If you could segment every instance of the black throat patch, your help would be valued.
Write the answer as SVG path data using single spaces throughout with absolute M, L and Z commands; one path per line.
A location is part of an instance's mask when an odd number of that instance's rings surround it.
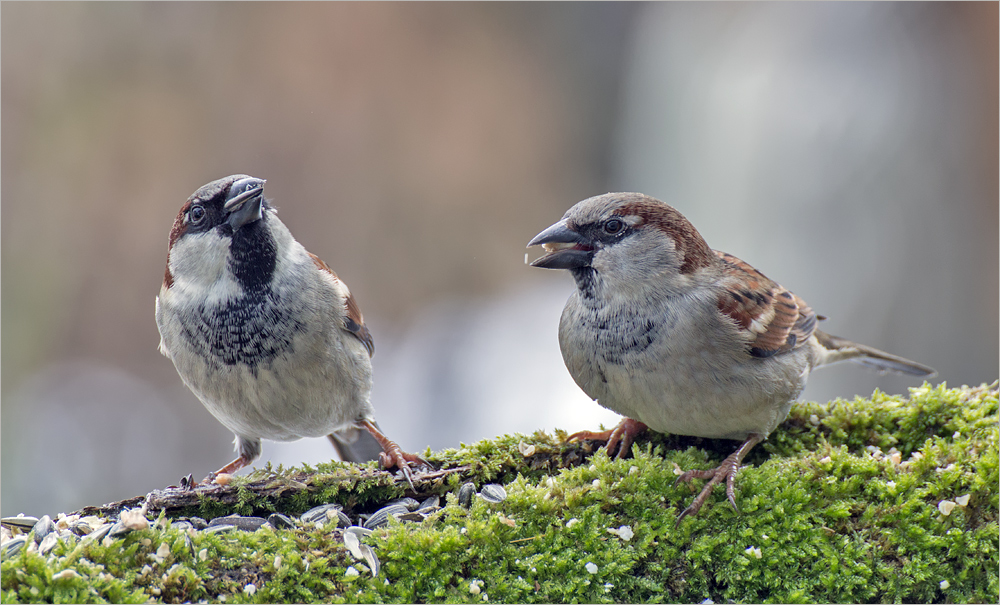
M 277 249 L 273 237 L 264 224 L 267 219 L 266 212 L 261 219 L 245 225 L 232 234 L 230 249 L 229 268 L 246 293 L 261 292 L 269 288 L 276 265 Z

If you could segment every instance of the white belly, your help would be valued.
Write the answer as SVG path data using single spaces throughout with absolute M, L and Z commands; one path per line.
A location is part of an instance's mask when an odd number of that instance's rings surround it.
M 748 433 L 755 432 L 767 435 L 786 417 L 792 403 L 804 387 L 808 369 L 805 348 L 787 353 L 783 359 L 751 357 L 733 333 L 721 329 L 711 307 L 697 305 L 682 312 L 663 308 L 656 315 L 656 321 L 638 320 L 622 310 L 609 310 L 608 305 L 589 308 L 574 294 L 563 313 L 560 328 L 560 344 L 567 367 L 579 386 L 602 405 L 629 418 L 639 421 L 660 432 L 711 438 L 745 439 Z M 698 318 L 698 309 L 706 309 L 706 314 Z

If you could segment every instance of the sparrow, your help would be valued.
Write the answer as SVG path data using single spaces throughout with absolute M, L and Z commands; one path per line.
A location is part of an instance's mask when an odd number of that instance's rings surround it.
M 581 201 L 568 210 L 561 220 L 535 236 L 527 246 L 543 245 L 545 254 L 531 263 L 535 267 L 569 270 L 577 284 L 560 317 L 558 336 L 564 363 L 577 384 L 590 398 L 625 417 L 614 429 L 601 432 L 581 431 L 568 439 L 607 441 L 606 452 L 624 457 L 636 436 L 648 428 L 663 433 L 743 441 L 742 445 L 713 470 L 687 470 L 677 481 L 710 480 L 677 519 L 697 514 L 717 483 L 725 481 L 727 498 L 735 509 L 734 477 L 744 457 L 784 420 L 813 368 L 849 360 L 879 371 L 931 378 L 936 372 L 927 366 L 820 331 L 816 322 L 827 318 L 816 314 L 805 301 L 733 255 L 711 249 L 693 225 L 671 205 L 639 193 L 610 193 Z
M 289 441 L 325 435 L 348 459 L 352 442 L 370 450 L 360 435 L 371 435 L 383 468 L 398 467 L 413 488 L 410 463 L 424 463 L 419 457 L 404 452 L 380 431 L 371 402 L 373 340 L 358 305 L 345 283 L 317 256 L 307 251 L 293 236 L 263 195 L 265 180 L 238 173 L 209 183 L 193 193 L 181 208 L 170 230 L 165 275 L 156 303 L 155 316 L 160 338 L 159 350 L 172 361 L 180 377 L 214 417 L 235 434 L 237 458 L 205 479 L 206 483 L 247 466 L 261 454 L 261 440 Z

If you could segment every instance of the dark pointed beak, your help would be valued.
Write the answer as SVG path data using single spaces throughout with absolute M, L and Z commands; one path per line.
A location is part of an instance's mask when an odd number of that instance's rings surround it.
M 245 225 L 261 219 L 262 215 L 263 191 L 265 180 L 252 177 L 248 177 L 237 181 L 231 185 L 228 198 L 224 205 L 224 211 L 230 214 L 227 221 L 234 231 Z
M 584 267 L 590 265 L 594 252 L 593 242 L 568 226 L 564 219 L 541 232 L 529 242 L 528 247 L 542 245 L 547 254 L 530 263 L 534 267 L 557 269 L 570 269 Z

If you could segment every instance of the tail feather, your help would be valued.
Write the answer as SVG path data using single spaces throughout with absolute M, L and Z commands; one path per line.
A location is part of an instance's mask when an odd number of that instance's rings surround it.
M 932 368 L 889 353 L 817 330 L 813 333 L 824 350 L 818 365 L 824 365 L 849 360 L 880 372 L 890 372 L 913 376 L 929 378 L 936 375 L 936 371 Z
M 383 450 L 381 446 L 368 431 L 351 428 L 339 432 L 331 433 L 328 438 L 336 450 L 341 460 L 347 462 L 361 463 L 371 460 L 378 460 Z

